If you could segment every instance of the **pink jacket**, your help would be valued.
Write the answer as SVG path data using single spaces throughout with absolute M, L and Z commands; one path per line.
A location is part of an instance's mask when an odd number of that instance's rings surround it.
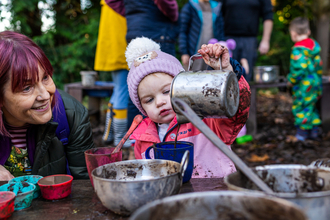
M 194 143 L 194 168 L 192 178 L 202 178 L 223 177 L 236 171 L 235 167 L 232 161 L 226 156 L 215 146 L 196 128 L 190 123 L 180 125 L 180 128 L 177 140 L 190 142 Z M 240 95 L 239 109 L 235 116 L 231 118 L 215 119 L 211 118 L 203 119 L 203 122 L 208 125 L 211 129 L 228 147 L 230 150 L 230 146 L 234 141 L 239 132 L 246 122 L 249 113 L 251 93 L 250 88 L 244 77 L 241 77 L 239 81 Z M 158 134 L 156 124 L 148 118 L 145 118 L 133 133 L 130 138 L 136 140 L 134 150 L 136 159 L 141 159 L 145 158 L 145 153 L 146 149 L 155 143 L 160 143 L 161 141 Z M 169 127 L 163 141 L 174 141 L 176 136 L 178 126 L 176 116 L 170 123 Z

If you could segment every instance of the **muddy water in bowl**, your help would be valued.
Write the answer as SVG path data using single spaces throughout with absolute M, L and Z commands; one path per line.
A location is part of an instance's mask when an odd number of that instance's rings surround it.
M 309 167 L 302 165 L 270 165 L 266 166 L 259 166 L 254 168 L 253 171 L 275 192 L 275 196 L 288 200 L 302 207 L 305 212 L 308 216 L 310 220 L 325 220 L 330 219 L 330 195 L 330 171 L 328 170 Z M 225 182 L 228 187 L 228 189 L 240 191 L 253 191 L 260 190 L 246 176 L 239 172 L 231 174 L 225 178 Z
M 68 176 L 50 176 L 50 177 L 42 179 L 42 180 L 38 182 L 43 185 L 51 185 L 63 183 L 68 181 L 72 178 Z
M 48 176 L 43 178 L 38 181 L 38 184 L 41 190 L 42 197 L 49 200 L 55 200 L 64 198 L 70 195 L 71 191 L 73 176 L 64 174 L 56 174 L 58 175 L 54 175 Z
M 138 208 L 149 202 L 175 194 L 179 192 L 182 184 L 182 179 L 189 160 L 189 151 L 187 151 L 180 165 L 180 163 L 173 161 L 156 159 L 152 160 L 145 159 L 139 160 L 132 160 L 112 163 L 101 166 L 93 170 L 92 174 L 95 192 L 105 207 L 118 214 L 125 215 L 129 215 Z
M 169 219 L 174 220 L 192 219 L 223 220 L 308 220 L 302 210 L 292 203 L 283 199 L 267 196 L 262 193 L 254 193 L 227 191 L 220 191 L 218 192 L 197 192 L 177 195 L 169 197 L 149 203 L 139 209 L 131 216 L 130 220 L 165 220 Z

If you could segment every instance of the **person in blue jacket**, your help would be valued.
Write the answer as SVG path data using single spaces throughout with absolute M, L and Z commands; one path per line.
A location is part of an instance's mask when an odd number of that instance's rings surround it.
M 189 0 L 189 2 L 185 4 L 181 11 L 180 16 L 179 48 L 181 55 L 181 59 L 183 66 L 187 69 L 188 64 L 190 56 L 194 55 L 200 47 L 204 44 L 208 44 L 208 42 L 211 38 L 215 38 L 219 41 L 225 41 L 223 20 L 221 12 L 221 3 L 214 0 Z M 206 69 L 207 65 L 202 60 L 195 60 L 193 68 L 195 70 Z

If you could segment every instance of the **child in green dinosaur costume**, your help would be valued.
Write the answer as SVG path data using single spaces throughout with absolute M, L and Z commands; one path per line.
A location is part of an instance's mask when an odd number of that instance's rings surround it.
M 318 128 L 321 123 L 320 117 L 316 107 L 317 100 L 320 99 L 322 92 L 322 62 L 320 56 L 321 49 L 318 43 L 309 37 L 310 33 L 309 22 L 307 18 L 297 17 L 291 21 L 289 29 L 291 38 L 294 43 L 290 59 L 290 72 L 287 77 L 289 85 L 292 85 L 292 93 L 293 101 L 292 110 L 294 117 L 297 130 L 296 138 L 301 141 L 303 141 L 307 138 L 314 139 L 318 139 Z

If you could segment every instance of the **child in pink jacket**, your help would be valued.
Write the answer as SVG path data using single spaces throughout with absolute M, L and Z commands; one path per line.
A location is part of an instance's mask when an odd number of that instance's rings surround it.
M 136 140 L 134 152 L 137 159 L 144 159 L 146 149 L 155 143 L 174 141 L 178 133 L 177 141 L 191 141 L 194 145 L 194 167 L 192 178 L 202 178 L 223 177 L 236 171 L 235 167 L 232 161 L 226 156 L 215 146 L 196 128 L 190 123 L 180 125 L 179 130 L 175 112 L 173 111 L 169 94 L 172 80 L 180 72 L 184 70 L 180 62 L 173 56 L 161 51 L 159 45 L 150 39 L 142 37 L 132 40 L 126 50 L 126 59 L 130 68 L 127 80 L 129 90 L 129 94 L 133 102 L 143 115 L 147 116 L 133 133 L 130 138 Z M 203 120 L 222 140 L 229 148 L 248 118 L 251 92 L 248 84 L 243 77 L 239 77 L 244 71 L 237 61 L 233 60 L 229 57 L 228 49 L 220 44 L 203 45 L 198 52 L 202 55 L 205 62 L 215 70 L 220 68 L 218 59 L 221 57 L 223 69 L 234 71 L 239 78 L 240 98 L 239 109 L 234 117 L 222 119 L 208 118 Z

